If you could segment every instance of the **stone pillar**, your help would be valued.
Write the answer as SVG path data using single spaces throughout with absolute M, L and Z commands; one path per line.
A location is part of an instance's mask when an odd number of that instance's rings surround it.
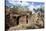
M 31 24 L 32 22 L 30 15 L 29 17 L 28 15 L 28 24 Z
M 19 24 L 26 24 L 26 16 L 21 16 L 19 19 Z

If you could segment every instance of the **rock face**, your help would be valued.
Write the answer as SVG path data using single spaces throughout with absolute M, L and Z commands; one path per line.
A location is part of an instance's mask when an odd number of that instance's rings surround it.
M 42 17 L 39 16 L 39 14 L 36 13 L 36 14 L 32 14 L 31 18 L 30 16 L 28 18 L 27 17 L 24 17 L 24 16 L 20 18 L 20 20 L 19 21 L 21 21 L 21 18 L 24 21 L 24 25 L 23 22 L 20 22 L 20 25 L 12 27 L 9 29 L 9 31 L 11 30 L 14 30 L 15 31 L 15 30 L 20 30 L 20 29 L 39 29 L 39 28 L 44 28 L 44 21 L 42 20 Z M 24 20 L 25 19 L 27 18 L 27 20 Z M 28 21 L 28 22 L 25 22 L 25 21 Z M 23 18 L 23 19 L 22 18 Z
M 44 15 L 36 13 L 32 14 L 32 12 L 30 11 L 23 11 L 16 13 L 18 12 L 14 12 L 13 14 L 13 11 L 9 11 L 7 12 L 6 10 L 6 13 L 5 17 L 6 15 L 5 19 L 6 23 L 5 22 L 6 28 L 6 30 L 10 29 L 8 30 L 12 30 L 16 29 L 14 30 L 19 29 L 35 29 L 38 28 L 36 29 L 40 28 L 44 28 L 44 21 L 43 17 L 44 19 Z

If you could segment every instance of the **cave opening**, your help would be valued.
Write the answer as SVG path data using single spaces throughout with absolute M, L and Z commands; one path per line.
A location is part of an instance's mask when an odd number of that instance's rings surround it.
M 22 16 L 18 16 L 17 19 L 17 25 L 19 25 L 19 18 Z
M 28 16 L 26 16 L 26 22 L 28 25 Z

